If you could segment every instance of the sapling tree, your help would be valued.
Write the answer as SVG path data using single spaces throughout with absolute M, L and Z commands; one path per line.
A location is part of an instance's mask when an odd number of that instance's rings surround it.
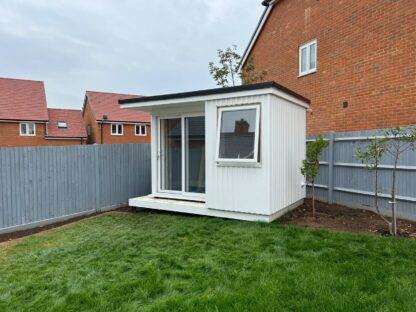
M 306 159 L 302 161 L 301 173 L 305 176 L 307 182 L 311 184 L 312 188 L 312 209 L 313 217 L 315 217 L 315 180 L 319 173 L 320 169 L 319 157 L 322 153 L 325 148 L 329 145 L 328 141 L 324 139 L 322 135 L 318 135 L 315 140 L 311 142 L 307 145 L 306 154 Z
M 385 132 L 385 139 L 383 139 L 383 143 L 385 147 L 385 152 L 390 155 L 393 159 L 392 181 L 391 198 L 391 203 L 392 217 L 393 221 L 392 228 L 393 235 L 397 235 L 397 208 L 396 197 L 397 193 L 396 189 L 397 179 L 397 168 L 399 159 L 402 154 L 410 150 L 415 151 L 416 147 L 416 127 L 405 128 L 396 127 L 389 129 Z
M 369 138 L 370 142 L 366 149 L 363 150 L 359 147 L 355 152 L 355 157 L 363 163 L 365 167 L 370 173 L 374 173 L 374 206 L 379 216 L 388 224 L 390 233 L 393 234 L 393 222 L 388 220 L 380 211 L 379 203 L 378 180 L 379 168 L 380 162 L 384 155 L 385 149 L 383 142 L 385 140 L 378 138 L 374 138 L 370 139 Z
M 266 72 L 257 73 L 254 65 L 254 60 L 251 56 L 246 62 L 244 67 L 240 73 L 239 68 L 242 57 L 241 57 L 237 50 L 237 46 L 235 44 L 230 48 L 226 48 L 225 50 L 219 49 L 217 50 L 218 58 L 218 63 L 210 62 L 208 68 L 211 75 L 216 82 L 218 86 L 227 87 L 239 85 L 241 80 L 245 83 L 254 83 L 263 81 L 266 75 Z

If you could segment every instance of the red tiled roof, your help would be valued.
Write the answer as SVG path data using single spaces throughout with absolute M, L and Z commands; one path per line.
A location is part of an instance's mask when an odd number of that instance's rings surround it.
M 86 138 L 87 134 L 80 110 L 62 109 L 48 109 L 49 119 L 47 130 L 47 137 L 73 138 Z M 58 122 L 62 121 L 67 123 L 67 128 L 58 128 Z
M 34 121 L 47 121 L 48 119 L 46 100 L 44 85 L 42 81 L 25 80 L 5 78 L 0 78 L 0 120 L 11 120 Z
M 134 98 L 141 97 L 138 95 L 132 95 L 109 93 L 91 91 L 87 91 L 86 94 L 91 107 L 95 115 L 96 120 L 99 121 L 103 120 L 103 115 L 107 115 L 108 121 L 127 122 L 143 122 L 150 123 L 150 115 L 148 112 L 144 112 L 131 109 L 122 109 L 119 104 L 117 100 L 124 99 Z

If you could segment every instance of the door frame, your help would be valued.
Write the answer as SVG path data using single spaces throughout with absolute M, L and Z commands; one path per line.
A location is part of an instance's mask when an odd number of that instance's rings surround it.
M 168 115 L 163 115 L 157 116 L 157 176 L 157 191 L 156 195 L 159 197 L 199 201 L 205 202 L 205 193 L 199 193 L 185 192 L 186 176 L 186 148 L 185 125 L 185 118 L 190 117 L 199 117 L 204 116 L 205 118 L 205 113 L 186 113 L 182 114 Z M 181 119 L 181 151 L 182 167 L 181 174 L 182 184 L 181 182 L 182 189 L 181 191 L 167 190 L 163 190 L 161 186 L 162 180 L 162 151 L 161 122 L 166 119 Z

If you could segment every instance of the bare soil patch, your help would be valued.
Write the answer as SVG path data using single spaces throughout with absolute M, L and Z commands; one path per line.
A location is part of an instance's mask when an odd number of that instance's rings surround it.
M 73 218 L 67 220 L 46 225 L 34 228 L 23 230 L 13 232 L 9 233 L 0 234 L 0 243 L 2 242 L 14 240 L 26 236 L 38 233 L 62 226 L 68 224 L 77 222 L 84 219 L 93 217 L 107 212 L 98 212 L 91 214 L 87 215 Z M 135 210 L 131 207 L 122 207 L 113 211 L 124 212 L 134 212 Z
M 316 217 L 312 217 L 312 204 L 311 200 L 305 200 L 305 203 L 283 217 L 282 223 L 302 227 L 321 229 L 327 229 L 336 231 L 362 233 L 368 233 L 387 236 L 389 235 L 388 226 L 376 213 L 370 211 L 359 209 L 355 209 L 335 204 L 329 204 L 316 201 Z M 398 227 L 400 230 L 399 235 L 405 237 L 410 237 L 416 239 L 416 222 L 406 220 L 398 219 Z

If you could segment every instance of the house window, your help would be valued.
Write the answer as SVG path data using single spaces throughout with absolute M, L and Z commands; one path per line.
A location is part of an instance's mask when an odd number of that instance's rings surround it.
M 36 134 L 36 130 L 35 123 L 20 123 L 20 135 L 23 136 L 35 136 Z
M 260 105 L 244 105 L 240 106 L 219 108 L 217 138 L 217 161 L 234 162 L 258 162 L 259 148 L 259 134 L 260 112 Z
M 57 125 L 58 123 L 58 128 L 67 128 L 68 126 L 67 127 L 67 122 L 63 121 L 58 121 Z
M 135 135 L 138 136 L 146 136 L 146 125 L 142 125 L 138 124 L 140 125 L 135 125 Z
M 123 124 L 111 124 L 111 134 L 114 135 L 123 135 Z
M 315 72 L 316 72 L 317 64 L 317 40 L 313 40 L 300 46 L 299 51 L 299 75 L 301 76 Z

